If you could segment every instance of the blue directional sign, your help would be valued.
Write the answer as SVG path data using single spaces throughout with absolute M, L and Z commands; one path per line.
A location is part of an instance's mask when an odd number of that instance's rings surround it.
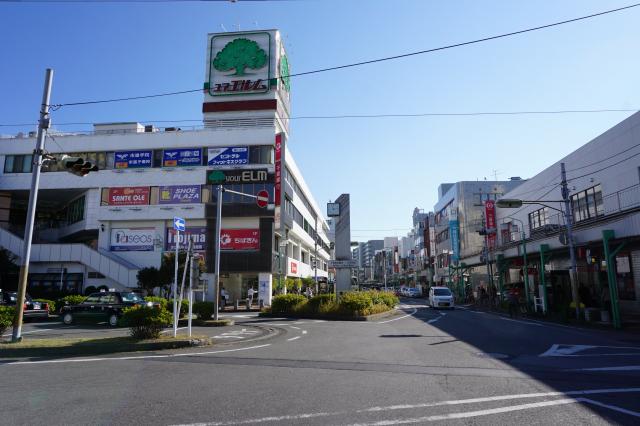
M 183 218 L 175 217 L 174 216 L 173 222 L 173 226 L 176 231 L 184 232 L 185 230 L 185 221 Z

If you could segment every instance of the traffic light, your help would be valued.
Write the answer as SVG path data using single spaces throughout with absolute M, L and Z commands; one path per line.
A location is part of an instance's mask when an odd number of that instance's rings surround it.
M 98 171 L 99 169 L 96 165 L 89 161 L 85 161 L 82 157 L 73 157 L 66 155 L 62 155 L 61 161 L 63 168 L 71 173 L 76 175 L 82 177 L 89 173 L 93 171 Z

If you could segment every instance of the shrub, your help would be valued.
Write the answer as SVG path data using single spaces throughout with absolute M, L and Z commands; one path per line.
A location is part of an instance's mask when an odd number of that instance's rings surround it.
M 211 319 L 215 311 L 213 302 L 204 302 L 194 302 L 192 311 L 197 315 L 198 319 L 207 320 Z
M 353 315 L 359 315 L 374 304 L 371 296 L 370 292 L 345 292 L 340 299 L 340 305 L 342 309 Z
M 392 292 L 378 291 L 370 292 L 372 300 L 374 304 L 383 304 L 391 308 L 395 307 L 399 303 L 399 299 Z
M 78 295 L 68 295 L 57 300 L 55 304 L 59 312 L 65 304 L 72 305 L 76 305 L 82 303 L 86 298 L 86 296 Z
M 183 299 L 181 304 L 180 305 L 180 309 L 179 316 L 181 317 L 185 315 L 187 315 L 189 307 L 189 303 L 188 299 Z M 169 299 L 167 309 L 172 312 L 173 308 L 173 299 Z M 179 299 L 178 302 L 179 304 Z
M 367 308 L 360 312 L 361 315 L 371 315 L 386 312 L 390 310 L 392 308 L 385 304 L 375 304 L 368 308 Z
M 125 309 L 122 318 L 122 324 L 130 328 L 130 333 L 133 338 L 138 339 L 145 339 L 158 338 L 163 328 L 172 322 L 172 313 L 161 307 L 136 306 L 131 308 Z
M 89 286 L 84 289 L 84 294 L 88 296 L 89 295 L 98 291 L 96 287 L 94 286 Z
M 8 306 L 0 306 L 0 336 L 12 325 L 15 314 L 15 308 Z
M 52 300 L 48 299 L 33 299 L 34 302 L 39 302 L 43 304 L 48 304 L 48 308 L 49 314 L 53 314 L 57 311 L 55 310 L 56 304 L 56 302 Z
M 147 296 L 143 298 L 145 301 L 154 303 L 155 304 L 160 304 L 161 308 L 168 309 L 168 300 L 162 297 L 154 296 Z
M 295 294 L 288 294 L 284 295 L 280 295 L 276 296 L 272 299 L 271 312 L 275 314 L 280 313 L 292 313 L 296 311 L 296 308 L 301 309 L 299 305 L 306 304 L 307 300 L 306 296 Z
M 335 304 L 335 294 L 321 294 L 313 297 L 308 300 L 307 304 L 309 312 L 314 313 L 319 313 L 320 308 L 324 305 L 331 304 Z

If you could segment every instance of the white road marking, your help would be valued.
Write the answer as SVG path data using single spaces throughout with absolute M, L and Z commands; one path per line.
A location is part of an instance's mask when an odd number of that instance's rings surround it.
M 19 361 L 0 364 L 0 366 L 18 365 L 41 364 L 75 363 L 89 362 L 108 361 L 137 360 L 149 359 L 170 358 L 193 356 L 198 356 L 229 352 L 242 351 L 261 348 L 271 346 L 271 344 L 266 344 L 251 347 L 212 351 L 174 354 L 156 355 L 145 355 L 139 356 L 117 357 L 91 358 L 66 359 L 37 361 Z
M 327 322 L 327 320 L 315 320 L 312 322 L 318 323 Z
M 589 368 L 571 369 L 570 369 L 564 371 L 640 371 L 640 365 L 632 365 L 628 366 L 606 367 Z
M 487 402 L 531 398 L 551 397 L 558 396 L 579 396 L 599 394 L 618 393 L 629 393 L 640 392 L 640 388 L 610 388 L 606 389 L 597 389 L 561 392 L 553 392 L 535 393 L 476 398 L 460 400 L 454 400 L 414 404 L 372 407 L 364 409 L 357 410 L 351 413 L 362 413 L 395 410 L 401 410 L 465 404 L 471 404 Z M 268 417 L 248 419 L 236 421 L 206 422 L 177 425 L 175 426 L 224 426 L 281 421 L 288 420 L 294 420 L 318 417 L 340 416 L 352 414 L 346 411 L 340 411 L 336 412 L 328 412 L 306 413 L 291 415 L 286 415 L 275 417 Z M 585 402 L 588 403 L 593 400 L 583 398 L 570 398 L 563 400 L 542 401 L 548 405 L 561 404 L 555 401 Z M 514 406 L 505 408 L 513 412 Z M 469 414 L 467 413 L 453 413 L 454 415 L 459 414 Z M 525 404 L 528 406 L 535 404 Z
M 298 327 L 291 325 L 290 327 L 297 330 L 300 330 L 300 327 Z
M 591 356 L 619 356 L 640 355 L 640 347 L 616 346 L 579 345 L 554 344 L 545 352 L 538 357 L 582 357 Z M 605 353 L 600 353 L 580 354 L 580 352 L 591 349 L 598 349 L 596 348 L 615 349 L 627 350 L 630 349 L 638 352 Z
M 165 333 L 172 332 L 173 330 L 173 328 L 169 328 L 171 329 L 164 330 L 160 333 Z M 187 327 L 178 327 L 177 330 L 178 331 L 189 328 Z
M 417 312 L 417 309 L 413 309 L 413 310 L 414 311 L 409 314 L 396 318 L 389 320 L 378 322 L 376 323 L 381 324 L 382 324 L 391 322 L 403 319 L 409 317 L 413 315 Z
M 307 331 L 306 330 L 302 330 L 302 334 L 307 334 Z
M 601 402 L 585 398 L 581 398 L 581 401 L 601 407 L 605 408 L 622 413 L 636 417 L 640 417 L 640 413 L 638 412 L 633 411 L 625 409 L 624 408 L 608 404 L 605 404 Z
M 560 399 L 551 401 L 547 401 L 490 409 L 467 412 L 452 413 L 441 415 L 437 415 L 415 418 L 387 420 L 369 423 L 355 423 L 350 426 L 381 426 L 402 424 L 427 422 L 467 418 L 490 415 L 529 409 L 580 402 L 578 399 L 569 398 L 565 399 Z
M 446 314 L 442 313 L 439 314 L 441 315 L 437 317 L 429 320 L 428 319 L 427 323 L 430 324 L 434 323 L 443 318 Z
M 515 322 L 528 325 L 537 326 L 543 326 L 543 324 L 535 323 L 527 321 L 519 320 L 509 318 L 501 317 L 502 316 L 498 317 L 503 320 L 508 321 Z
M 22 335 L 26 334 L 42 332 L 47 331 L 57 330 L 55 329 L 40 329 L 38 330 L 24 331 L 21 333 Z M 1 336 L 2 337 L 7 337 L 12 336 L 12 333 L 8 333 Z
M 295 337 L 294 337 L 287 339 L 287 341 L 291 341 L 299 339 L 301 336 L 297 336 Z

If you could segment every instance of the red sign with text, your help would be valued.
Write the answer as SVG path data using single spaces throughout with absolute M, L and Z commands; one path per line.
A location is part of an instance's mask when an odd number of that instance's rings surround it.
M 149 201 L 150 187 L 121 187 L 119 188 L 109 188 L 108 197 L 108 205 L 115 206 L 140 205 L 148 205 Z
M 488 249 L 490 250 L 494 250 L 496 246 L 496 226 L 495 203 L 493 200 L 487 200 L 485 203 L 485 216 L 487 233 Z
M 291 266 L 291 274 L 297 274 L 297 263 L 296 263 L 292 261 L 290 264 Z
M 222 229 L 220 237 L 220 250 L 260 250 L 260 233 L 259 229 Z
M 275 205 L 280 207 L 281 201 L 281 191 L 282 169 L 282 134 L 277 134 L 275 138 Z

